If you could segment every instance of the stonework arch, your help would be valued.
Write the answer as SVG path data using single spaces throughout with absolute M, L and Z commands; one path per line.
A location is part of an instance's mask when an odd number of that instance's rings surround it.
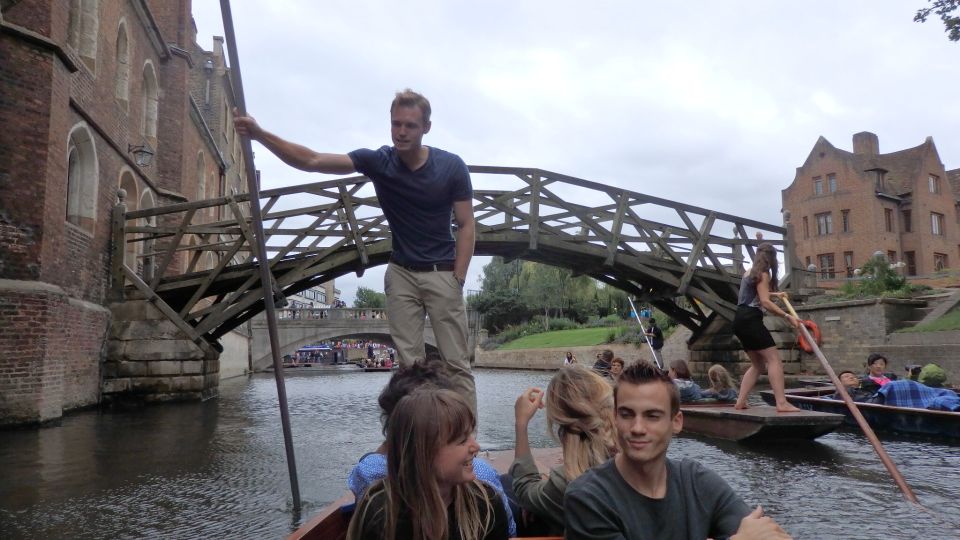
M 98 161 L 94 139 L 91 131 L 85 122 L 80 122 L 71 129 L 68 136 L 67 165 L 67 188 L 66 221 L 93 235 L 95 227 L 99 170 Z
M 146 240 L 142 242 L 137 242 L 140 252 L 145 255 L 141 260 L 136 269 L 139 275 L 148 281 L 153 275 L 153 271 L 155 258 L 152 254 L 155 247 L 155 240 Z M 156 200 L 153 192 L 149 189 L 145 189 L 141 195 L 139 201 L 139 209 L 148 209 L 156 207 Z M 140 226 L 156 226 L 157 220 L 155 216 L 149 216 L 138 220 Z
M 207 198 L 206 186 L 207 180 L 205 157 L 204 151 L 200 150 L 197 155 L 196 176 L 197 181 L 196 196 L 196 200 L 200 201 Z M 201 221 L 206 221 L 208 209 L 205 208 L 198 211 Z

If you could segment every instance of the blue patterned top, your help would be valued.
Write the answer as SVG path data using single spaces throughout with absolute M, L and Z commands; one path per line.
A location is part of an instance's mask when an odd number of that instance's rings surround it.
M 375 482 L 385 477 L 387 473 L 387 462 L 385 454 L 369 453 L 362 456 L 357 464 L 350 473 L 348 479 L 348 487 L 354 494 L 358 501 L 366 490 Z M 515 521 L 502 486 L 499 476 L 492 466 L 480 458 L 473 458 L 473 465 L 474 471 L 478 479 L 490 485 L 495 489 L 504 505 L 508 520 L 509 533 L 512 538 L 517 535 Z

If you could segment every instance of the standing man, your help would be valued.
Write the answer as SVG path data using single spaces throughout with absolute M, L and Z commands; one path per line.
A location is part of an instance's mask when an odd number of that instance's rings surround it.
M 646 334 L 649 338 L 655 359 L 655 363 L 660 366 L 664 366 L 661 352 L 660 352 L 664 345 L 664 340 L 662 331 L 657 324 L 656 319 L 651 317 L 649 320 L 649 325 Z
M 778 540 L 791 538 L 772 519 L 764 516 L 759 506 L 752 513 L 745 503 L 721 477 L 697 462 L 689 459 L 675 460 L 665 457 L 672 437 L 682 429 L 682 415 L 677 387 L 666 373 L 645 361 L 639 361 L 626 368 L 621 374 L 614 388 L 615 423 L 620 451 L 615 457 L 583 474 L 569 485 L 565 493 L 564 508 L 566 520 L 565 539 L 570 540 L 639 540 L 643 539 L 696 540 L 707 538 L 729 538 L 739 540 Z
M 347 154 L 318 153 L 306 147 L 285 140 L 261 128 L 252 117 L 236 117 L 234 123 L 239 133 L 259 142 L 287 164 L 303 171 L 342 175 L 359 172 L 372 180 L 380 204 L 391 228 L 393 251 L 385 276 L 386 309 L 392 336 L 402 367 L 425 359 L 424 316 L 429 316 L 441 355 L 458 392 L 466 398 L 476 415 L 476 392 L 467 350 L 467 328 L 463 289 L 475 242 L 471 179 L 466 164 L 457 155 L 422 144 L 422 138 L 431 128 L 429 100 L 408 88 L 397 93 L 390 107 L 392 146 L 383 146 L 377 150 L 359 149 Z M 457 228 L 455 237 L 451 227 L 451 213 Z

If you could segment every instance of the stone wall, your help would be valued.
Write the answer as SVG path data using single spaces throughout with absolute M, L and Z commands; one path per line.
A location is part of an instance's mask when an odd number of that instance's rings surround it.
M 251 359 L 250 354 L 250 340 L 249 325 L 245 324 L 237 329 L 232 330 L 220 338 L 220 343 L 223 348 L 219 358 L 220 367 L 219 376 L 221 380 L 233 377 L 245 375 L 251 371 L 250 366 Z
M 551 370 L 562 367 L 566 352 L 571 350 L 580 363 L 591 367 L 596 359 L 596 354 L 605 349 L 609 349 L 628 363 L 644 356 L 649 360 L 650 350 L 644 350 L 631 344 L 606 344 L 597 346 L 536 349 L 523 349 L 502 351 L 498 350 L 490 351 L 476 350 L 476 359 L 474 367 L 487 368 L 516 369 Z

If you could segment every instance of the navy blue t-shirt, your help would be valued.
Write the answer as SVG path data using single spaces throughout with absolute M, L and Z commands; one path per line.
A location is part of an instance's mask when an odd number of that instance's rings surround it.
M 384 146 L 377 150 L 359 149 L 348 154 L 356 170 L 372 180 L 380 204 L 391 228 L 393 239 L 392 259 L 400 264 L 417 265 L 455 261 L 455 239 L 452 232 L 452 211 L 454 201 L 472 200 L 472 186 L 467 166 L 459 156 L 430 146 L 427 162 L 416 171 L 410 171 L 392 146 Z

